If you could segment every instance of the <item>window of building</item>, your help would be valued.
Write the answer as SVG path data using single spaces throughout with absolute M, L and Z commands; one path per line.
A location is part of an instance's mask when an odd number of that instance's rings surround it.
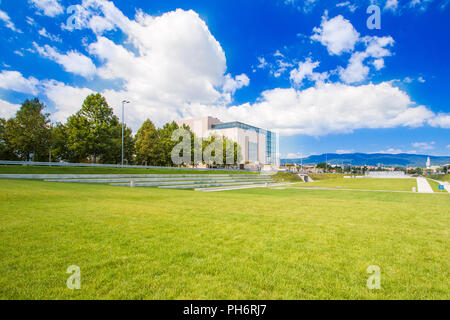
M 258 161 L 258 143 L 248 142 L 248 161 L 252 163 Z

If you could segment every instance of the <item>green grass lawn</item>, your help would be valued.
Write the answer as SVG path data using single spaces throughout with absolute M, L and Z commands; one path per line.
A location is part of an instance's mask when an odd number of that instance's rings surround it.
M 298 174 L 296 174 L 288 172 L 278 172 L 275 174 L 271 175 L 272 179 L 276 182 L 280 183 L 295 182 L 304 182 Z
M 375 190 L 398 191 L 412 191 L 412 187 L 417 187 L 416 179 L 393 179 L 371 178 L 349 178 L 343 179 L 339 178 L 337 179 L 332 179 L 316 181 L 310 183 L 306 183 L 295 185 L 293 186 L 298 187 L 304 187 L 308 188 L 312 187 L 323 188 L 350 189 Z
M 0 165 L 0 174 L 258 174 L 254 172 L 233 170 L 228 171 L 224 170 L 209 170 L 187 169 L 162 169 L 158 168 L 154 169 L 136 168 L 121 168 L 99 167 L 52 167 L 44 166 Z
M 431 177 L 436 180 L 438 180 L 444 182 L 450 182 L 450 174 L 446 174 L 448 175 L 432 175 Z
M 449 299 L 450 259 L 449 218 L 450 196 L 423 194 L 290 189 L 276 190 L 261 188 L 212 193 L 146 188 L 125 188 L 101 185 L 49 183 L 40 181 L 0 180 L 0 299 Z M 81 267 L 81 290 L 66 289 L 66 270 L 71 264 Z M 371 264 L 381 267 L 381 290 L 366 289 L 367 269 Z
M 440 183 L 437 182 L 430 179 L 427 179 L 427 180 L 432 188 L 434 192 L 445 193 L 449 193 L 445 190 L 440 190 L 439 187 Z
M 344 174 L 336 173 L 311 173 L 307 175 L 310 176 L 314 181 L 318 180 L 341 179 L 344 177 Z

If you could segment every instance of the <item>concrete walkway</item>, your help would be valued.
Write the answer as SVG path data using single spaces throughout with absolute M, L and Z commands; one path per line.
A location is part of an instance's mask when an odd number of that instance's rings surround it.
M 441 185 L 444 185 L 445 190 L 449 193 L 450 193 L 450 183 L 446 182 L 444 182 L 437 180 L 431 179 L 434 181 L 435 181 Z
M 449 194 L 450 192 L 450 184 L 446 183 L 448 184 L 443 184 L 445 189 Z
M 236 186 L 222 187 L 202 188 L 198 188 L 194 191 L 211 192 L 225 191 L 232 190 L 237 190 L 244 189 L 269 187 L 284 186 L 290 185 L 293 184 L 297 184 L 295 183 L 271 183 L 267 184 L 258 184 L 252 185 Z
M 426 179 L 422 177 L 418 177 L 417 180 L 417 185 L 419 194 L 420 193 L 434 193 L 434 192 L 432 188 Z
M 304 190 L 313 190 L 334 191 L 344 191 L 371 192 L 376 192 L 395 193 L 406 193 L 415 194 L 418 192 L 406 191 L 385 190 L 360 189 L 348 189 L 336 188 L 316 187 L 274 187 L 270 189 L 281 190 L 289 189 Z M 447 193 L 439 193 L 435 192 L 432 194 L 439 195 L 443 195 L 447 196 Z

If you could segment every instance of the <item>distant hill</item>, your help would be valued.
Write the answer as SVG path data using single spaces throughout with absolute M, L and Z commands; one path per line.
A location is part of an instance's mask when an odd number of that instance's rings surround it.
M 365 165 L 376 166 L 380 164 L 384 166 L 422 167 L 425 167 L 428 155 L 408 154 L 393 154 L 377 153 L 371 154 L 359 153 L 339 154 L 327 153 L 329 154 L 313 155 L 303 159 L 303 164 L 316 164 L 325 162 L 327 158 L 329 164 L 340 164 Z M 450 163 L 450 156 L 430 156 L 431 165 L 442 165 Z M 280 164 L 293 163 L 300 164 L 302 159 L 280 159 Z

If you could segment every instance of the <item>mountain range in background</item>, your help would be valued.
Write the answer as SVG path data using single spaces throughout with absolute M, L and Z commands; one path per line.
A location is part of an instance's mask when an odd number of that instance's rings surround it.
M 357 153 L 340 154 L 328 153 L 329 154 L 313 155 L 303 158 L 303 162 L 300 158 L 294 159 L 280 159 L 280 163 L 284 165 L 288 163 L 293 164 L 299 164 L 302 162 L 304 165 L 309 164 L 315 164 L 327 162 L 330 164 L 340 164 L 359 166 L 365 165 L 372 166 L 376 166 L 380 165 L 383 166 L 420 167 L 425 168 L 428 155 L 410 154 L 396 154 L 374 153 L 373 154 Z M 431 161 L 431 166 L 440 166 L 450 163 L 450 156 L 429 156 Z

